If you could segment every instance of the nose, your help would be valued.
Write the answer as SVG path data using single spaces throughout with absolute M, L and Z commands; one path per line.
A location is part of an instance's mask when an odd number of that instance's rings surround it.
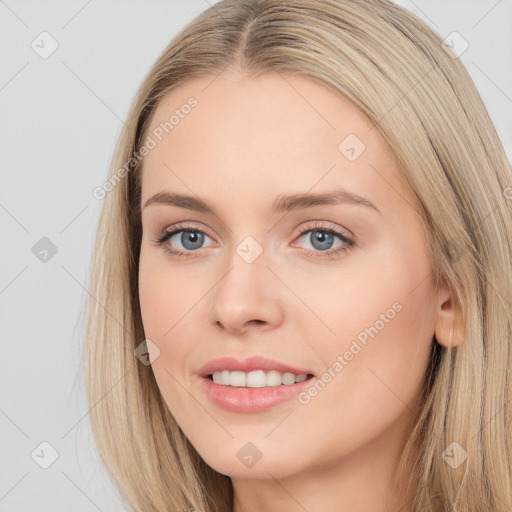
M 279 326 L 283 319 L 283 307 L 280 294 L 284 293 L 281 284 L 274 274 L 267 266 L 269 262 L 265 250 L 253 261 L 241 251 L 233 250 L 228 262 L 226 271 L 210 295 L 212 319 L 215 324 L 226 331 L 237 334 L 243 334 L 251 329 L 268 330 Z

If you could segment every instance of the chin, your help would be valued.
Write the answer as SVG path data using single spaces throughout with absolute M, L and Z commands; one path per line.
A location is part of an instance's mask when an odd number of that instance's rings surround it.
M 256 443 L 246 442 L 240 443 L 233 441 L 224 447 L 222 452 L 213 452 L 209 450 L 205 452 L 198 452 L 202 459 L 213 469 L 219 473 L 235 478 L 265 479 L 286 477 L 303 469 L 304 458 L 296 456 L 289 456 L 276 446 L 258 447 L 262 445 L 256 439 Z

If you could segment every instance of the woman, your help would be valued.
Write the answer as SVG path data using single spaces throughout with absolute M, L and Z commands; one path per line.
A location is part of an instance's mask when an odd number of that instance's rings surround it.
M 93 263 L 87 353 L 88 387 L 92 421 L 102 457 L 132 507 L 138 511 L 408 511 L 509 511 L 511 507 L 511 333 L 512 173 L 506 155 L 486 110 L 466 70 L 440 37 L 407 11 L 386 0 L 222 0 L 193 20 L 168 46 L 142 84 L 128 116 L 103 193 L 105 197 Z

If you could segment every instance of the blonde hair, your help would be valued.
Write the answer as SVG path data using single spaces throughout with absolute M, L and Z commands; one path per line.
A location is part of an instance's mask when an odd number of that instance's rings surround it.
M 461 62 L 442 47 L 442 39 L 418 18 L 388 0 L 222 0 L 203 12 L 174 38 L 146 76 L 133 103 L 113 158 L 97 235 L 91 275 L 86 354 L 87 381 L 91 420 L 102 459 L 136 512 L 173 511 L 231 512 L 234 503 L 231 479 L 210 468 L 191 445 L 163 401 L 151 369 L 134 357 L 134 349 L 145 339 L 138 299 L 138 257 L 141 243 L 140 186 L 142 160 L 137 159 L 155 109 L 165 94 L 192 77 L 217 75 L 232 63 L 253 76 L 267 72 L 292 73 L 315 79 L 348 98 L 367 115 L 395 153 L 401 174 L 417 199 L 428 240 L 436 285 L 448 284 L 456 295 L 465 336 L 461 346 L 441 346 L 434 337 L 419 416 L 404 448 L 397 479 L 418 485 L 412 511 L 512 511 L 511 462 L 512 411 L 511 296 L 512 170 L 501 143 L 478 92 Z M 456 469 L 444 461 L 443 452 L 456 441 L 467 453 L 467 459 Z

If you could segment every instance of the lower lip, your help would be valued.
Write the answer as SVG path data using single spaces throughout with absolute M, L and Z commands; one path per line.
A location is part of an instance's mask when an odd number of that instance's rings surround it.
M 215 383 L 208 377 L 199 377 L 203 382 L 203 386 L 206 393 L 213 402 L 220 407 L 230 411 L 250 413 L 260 412 L 292 399 L 309 386 L 315 378 L 313 377 L 301 382 L 290 385 L 284 385 L 260 388 L 233 387 L 220 385 Z

